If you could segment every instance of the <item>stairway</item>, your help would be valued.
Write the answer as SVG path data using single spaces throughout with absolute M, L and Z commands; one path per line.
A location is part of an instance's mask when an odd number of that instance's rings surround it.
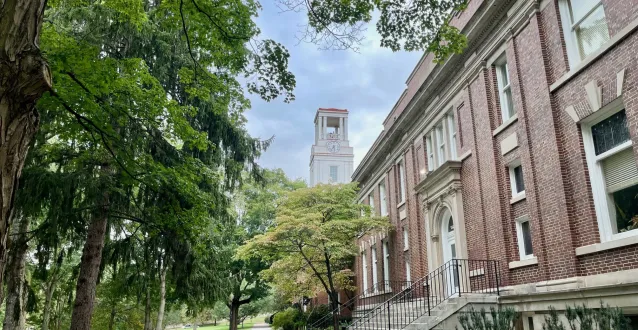
M 494 303 L 499 293 L 499 261 L 485 260 L 452 259 L 426 276 L 414 282 L 404 290 L 385 301 L 364 312 L 359 312 L 353 315 L 355 319 L 347 330 L 359 329 L 364 330 L 398 330 L 406 328 L 417 330 L 430 329 L 444 321 L 470 303 Z

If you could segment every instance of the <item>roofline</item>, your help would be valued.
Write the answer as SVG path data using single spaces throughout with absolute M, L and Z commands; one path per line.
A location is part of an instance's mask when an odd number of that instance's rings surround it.
M 347 109 L 329 108 L 318 108 L 315 115 L 313 123 L 314 122 L 316 123 L 318 115 L 321 112 L 326 112 L 331 113 L 329 112 L 336 113 L 342 113 L 349 114 L 349 112 Z
M 421 85 L 406 105 L 403 111 L 398 115 L 396 123 L 394 123 L 387 129 L 382 131 L 352 174 L 352 180 L 361 182 L 365 174 L 369 172 L 368 168 L 373 165 L 374 160 L 385 159 L 389 154 L 383 156 L 379 155 L 379 150 L 390 141 L 394 140 L 401 131 L 400 129 L 410 124 L 405 122 L 406 116 L 413 115 L 415 106 L 418 102 L 423 102 L 432 95 L 427 95 L 438 86 L 431 81 L 443 79 L 440 75 L 441 70 L 449 68 L 453 59 L 455 61 L 471 58 L 474 53 L 467 52 L 457 55 L 452 55 L 444 64 L 436 64 L 429 73 Z M 494 0 L 491 1 L 487 0 L 480 6 L 483 8 L 476 11 L 468 22 L 463 30 L 467 30 L 466 35 L 474 34 L 472 37 L 477 38 L 481 36 L 481 29 L 477 32 L 477 28 L 486 11 L 495 10 L 495 3 L 500 2 L 504 5 L 510 1 Z M 528 8 L 537 8 L 537 4 L 532 3 L 530 7 L 523 5 Z M 422 65 L 421 60 L 417 66 Z M 484 23 L 489 25 L 489 21 Z M 469 46 L 466 50 L 470 50 Z

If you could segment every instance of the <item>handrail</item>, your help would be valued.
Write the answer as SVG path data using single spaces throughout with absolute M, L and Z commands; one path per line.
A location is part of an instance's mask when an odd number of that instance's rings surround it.
M 350 325 L 349 329 L 377 330 L 382 329 L 401 329 L 418 319 L 426 314 L 430 316 L 435 308 L 450 298 L 469 293 L 488 294 L 500 294 L 500 273 L 499 262 L 494 260 L 482 260 L 452 259 L 422 278 L 412 283 L 409 287 L 393 296 L 364 315 Z
M 335 313 L 340 316 L 344 314 L 342 313 L 347 309 L 354 313 L 359 306 L 375 306 L 385 301 L 388 294 L 396 292 L 392 290 L 400 290 L 411 282 L 405 281 L 381 281 L 376 283 L 372 286 L 365 290 L 360 294 L 350 299 L 344 303 L 340 303 L 340 306 L 331 311 L 315 322 L 307 327 L 308 330 L 315 329 L 324 329 L 332 327 L 332 318 Z

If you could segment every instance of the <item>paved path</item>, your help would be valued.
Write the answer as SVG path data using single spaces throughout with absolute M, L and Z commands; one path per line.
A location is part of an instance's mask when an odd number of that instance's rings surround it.
M 270 325 L 265 323 L 261 323 L 259 324 L 254 324 L 252 329 L 269 330 L 271 329 Z

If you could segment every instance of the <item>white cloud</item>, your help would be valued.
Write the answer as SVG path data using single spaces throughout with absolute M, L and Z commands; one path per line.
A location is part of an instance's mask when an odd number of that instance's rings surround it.
M 275 141 L 260 159 L 260 165 L 267 167 L 281 167 L 291 177 L 302 177 L 308 180 L 310 151 L 314 136 L 314 118 L 317 108 L 324 107 L 347 108 L 350 112 L 349 129 L 350 144 L 354 147 L 355 157 L 355 166 L 357 166 L 381 131 L 383 121 L 404 89 L 405 80 L 420 57 L 418 53 L 393 52 L 389 49 L 379 48 L 380 38 L 373 25 L 368 27 L 365 40 L 357 53 L 350 51 L 319 51 L 316 45 L 299 43 L 295 37 L 300 20 L 299 13 L 282 13 L 270 3 L 264 3 L 264 10 L 258 20 L 264 34 L 284 44 L 291 54 L 289 68 L 296 75 L 297 86 L 295 90 L 296 100 L 290 104 L 285 104 L 278 100 L 268 103 L 254 97 L 251 98 L 253 107 L 247 114 L 248 122 L 247 128 L 252 135 L 263 138 L 275 135 Z

